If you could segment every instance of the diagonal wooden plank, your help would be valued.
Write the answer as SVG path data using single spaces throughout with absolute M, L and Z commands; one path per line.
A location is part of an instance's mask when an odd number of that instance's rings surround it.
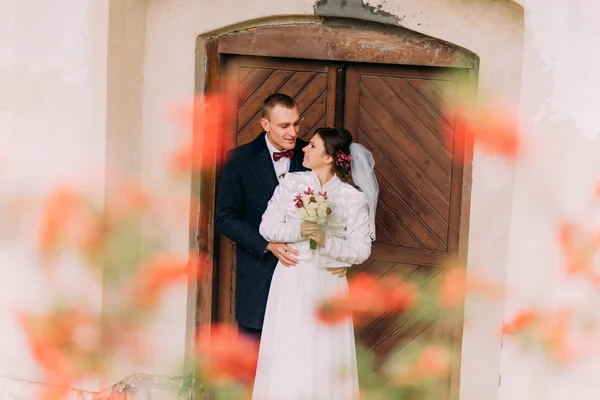
M 421 324 L 418 320 L 414 319 L 407 320 L 406 323 L 399 327 L 400 329 L 393 331 L 384 341 L 380 342 L 376 348 L 379 351 L 386 354 L 385 358 L 380 359 L 380 364 L 375 371 L 383 369 L 408 346 L 418 340 L 427 337 L 429 334 L 435 327 L 439 320 L 429 324 Z
M 260 112 L 265 98 L 271 94 L 278 92 L 295 74 L 295 71 L 281 70 L 275 70 L 249 97 L 247 101 L 240 107 L 239 106 L 237 125 L 238 132 L 240 132 L 258 115 L 260 118 Z
M 360 340 L 369 347 L 370 351 L 378 355 L 379 361 L 379 365 L 383 364 L 394 353 L 390 352 L 397 346 L 404 347 L 403 339 L 408 336 L 407 332 L 411 331 L 411 325 L 415 325 L 414 321 L 417 316 L 413 314 L 401 318 L 398 316 L 389 316 L 385 318 L 380 318 L 369 327 L 368 333 L 362 335 Z M 413 330 L 412 334 L 417 335 L 421 332 L 418 330 Z
M 438 120 L 443 121 L 439 128 L 439 130 L 444 132 L 440 135 L 445 138 L 446 138 L 445 143 L 454 152 L 454 118 L 446 105 L 437 107 L 432 105 L 436 101 L 428 101 L 424 96 L 424 94 L 417 90 L 415 86 L 410 84 L 408 80 L 404 79 L 408 88 L 412 91 L 413 94 L 419 98 L 423 105 L 423 108 L 430 110 L 435 116 L 436 114 Z M 433 92 L 437 92 L 443 98 L 443 94 L 434 88 Z
M 387 270 L 384 274 L 379 274 L 380 278 L 393 274 L 399 276 L 404 280 L 412 281 L 421 288 L 428 284 L 433 280 L 441 273 L 442 269 L 433 267 L 402 263 L 396 263 L 389 269 L 389 261 L 386 265 Z M 390 315 L 388 314 L 376 319 L 366 326 L 361 331 L 361 335 L 367 335 L 369 330 L 380 329 L 376 327 L 381 324 L 385 325 L 389 325 L 389 321 Z M 413 314 L 418 313 L 418 311 L 411 312 L 404 317 L 408 319 L 413 317 Z M 415 275 L 422 275 L 423 279 L 410 279 Z M 396 329 L 388 326 L 387 330 Z M 423 274 L 423 270 L 428 271 L 428 273 Z M 376 261 L 373 265 L 377 265 Z
M 377 102 L 380 108 L 394 118 L 414 139 L 424 150 L 429 156 L 431 161 L 439 165 L 446 173 L 450 173 L 452 164 L 452 154 L 441 144 L 439 140 L 426 129 L 412 114 L 411 110 L 388 88 L 380 77 L 361 76 L 361 91 L 367 91 Z
M 253 68 L 251 67 L 243 67 L 243 66 L 238 69 L 238 82 L 240 82 L 240 86 L 242 84 L 244 84 L 244 82 L 248 77 L 253 70 Z
M 282 86 L 279 92 L 286 94 L 295 99 L 303 90 L 310 85 L 319 74 L 311 71 L 296 71 L 292 77 Z
M 450 125 L 425 101 L 419 95 L 404 79 L 395 77 L 383 77 L 381 78 L 388 88 L 406 105 L 408 109 L 442 146 L 446 147 L 447 152 L 452 154 L 452 141 L 453 131 Z
M 357 273 L 363 272 L 366 270 L 370 269 L 372 266 L 377 260 L 373 258 L 369 258 L 368 260 L 359 265 L 353 265 L 349 272 L 350 276 Z
M 320 123 L 325 120 L 326 114 L 326 94 L 324 91 L 319 97 L 303 114 L 301 118 L 301 129 L 308 133 L 319 127 Z
M 435 88 L 437 93 L 442 97 L 443 97 L 446 103 L 455 104 L 458 94 L 458 81 L 456 80 L 431 79 L 430 82 Z
M 423 100 L 425 102 L 444 119 L 449 126 L 453 126 L 452 122 L 448 117 L 446 112 L 453 104 L 432 84 L 430 80 L 404 78 L 406 81 Z
M 313 105 L 327 89 L 327 74 L 323 73 L 318 73 L 314 78 L 295 98 L 299 108 L 301 115 L 304 115 L 306 111 Z
M 405 323 L 417 317 L 419 312 L 417 309 L 412 312 L 405 314 L 403 318 L 399 318 L 392 314 L 387 314 L 372 321 L 367 325 L 363 326 L 356 337 L 363 338 L 368 337 L 369 344 L 376 349 L 378 344 L 385 342 L 389 337 L 402 330 Z M 408 264 L 402 264 L 404 268 L 396 268 L 396 263 L 384 276 L 393 273 L 397 274 L 402 271 L 401 277 L 406 280 L 419 271 L 424 267 Z M 428 279 L 421 280 L 416 282 L 422 288 L 438 275 L 441 272 L 437 269 L 432 271 Z
M 427 250 L 446 252 L 447 248 L 446 244 L 432 232 L 428 226 L 415 214 L 401 197 L 397 195 L 387 183 L 382 178 L 380 186 L 380 199 L 397 215 L 403 215 L 403 223 L 423 244 Z
M 409 184 L 431 203 L 436 212 L 447 219 L 449 211 L 451 184 L 450 180 L 445 178 L 434 183 L 427 176 L 422 173 L 422 169 L 416 165 L 407 153 L 408 149 L 403 149 L 397 145 L 391 140 L 387 132 L 377 125 L 374 120 L 364 109 L 359 108 L 359 124 L 358 129 L 366 135 L 371 142 L 381 150 L 383 156 L 388 160 L 394 160 L 393 164 L 396 168 L 402 174 Z
M 406 129 L 406 128 L 384 109 L 378 100 L 373 97 L 373 94 L 366 90 L 361 90 L 359 96 L 359 103 L 361 108 L 372 116 L 377 125 L 380 126 L 382 131 L 387 133 L 390 138 L 390 145 L 395 145 L 401 149 L 405 149 L 405 153 L 408 155 L 415 165 L 418 165 L 420 170 L 440 189 L 444 189 L 444 182 L 450 181 L 450 172 L 441 167 L 423 147 Z
M 263 83 L 267 81 L 269 77 L 273 74 L 275 70 L 270 68 L 252 68 L 250 72 L 246 78 L 239 84 L 238 91 L 238 108 L 247 102 L 251 95 L 256 92 L 260 88 Z
M 315 131 L 320 127 L 324 126 L 324 124 L 326 120 L 326 115 L 324 114 L 321 118 L 320 120 L 313 124 L 313 126 L 309 128 L 309 130 L 299 136 L 306 141 L 310 141 L 314 135 Z M 302 127 L 302 121 L 301 123 L 301 133 L 305 128 Z
M 397 245 L 401 245 L 386 228 L 386 224 L 382 222 L 376 217 L 375 223 L 375 227 L 377 242 L 378 244 L 382 244 L 394 246 Z
M 436 237 L 446 248 L 448 236 L 448 221 L 435 212 L 429 203 L 421 196 L 411 186 L 407 184 L 401 173 L 383 156 L 378 148 L 366 136 L 362 138 L 363 143 L 371 152 L 375 161 L 377 175 L 389 190 L 408 205 L 409 212 L 406 214 L 401 214 L 403 218 L 408 218 L 413 217 L 421 221 L 428 231 Z M 385 204 L 389 205 L 382 195 L 386 190 L 380 190 L 380 197 Z
M 436 323 L 439 319 L 431 323 L 423 323 L 419 316 L 420 310 L 415 310 L 402 316 L 393 318 L 388 317 L 379 319 L 373 323 L 379 325 L 377 329 L 371 328 L 372 332 L 369 338 L 371 346 L 375 351 L 383 349 L 391 358 L 392 355 L 388 353 L 394 346 L 398 352 L 407 345 Z M 421 288 L 439 275 L 440 271 L 438 270 L 432 272 L 429 278 L 420 282 Z M 411 276 L 423 266 L 419 266 L 416 270 L 409 272 Z M 413 334 L 406 334 L 406 330 L 412 330 Z M 408 340 L 404 339 L 408 336 Z
M 421 267 L 417 264 L 408 264 L 403 262 L 399 262 L 394 264 L 394 271 L 398 276 L 404 280 L 406 280 Z
M 376 218 L 380 218 L 385 224 L 386 230 L 391 233 L 391 234 L 398 243 L 404 247 L 418 249 L 424 249 L 427 247 L 417 239 L 419 238 L 412 233 L 404 224 L 401 218 L 394 214 L 390 209 L 383 201 L 379 201 L 376 214 Z
M 297 101 L 301 114 L 304 110 L 306 118 L 306 112 L 315 102 L 319 100 L 319 96 L 323 93 L 327 86 L 327 80 L 323 79 L 324 73 L 304 72 L 297 72 L 277 90 L 289 95 Z M 238 131 L 238 145 L 249 142 L 255 138 L 262 130 L 260 123 L 260 108 L 257 108 L 256 112 L 251 121 L 247 123 L 245 127 Z M 257 107 L 262 107 L 262 103 L 266 97 L 272 93 L 263 91 L 260 97 L 262 99 L 260 103 Z M 323 90 L 323 84 L 325 85 Z

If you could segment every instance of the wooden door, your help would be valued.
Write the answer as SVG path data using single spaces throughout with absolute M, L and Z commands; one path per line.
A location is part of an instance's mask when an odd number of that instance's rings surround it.
M 230 56 L 225 61 L 226 74 L 222 75 L 229 85 L 233 83 L 237 110 L 230 133 L 236 146 L 245 144 L 255 139 L 262 130 L 260 123 L 260 113 L 265 98 L 274 93 L 281 92 L 294 98 L 298 104 L 301 116 L 299 137 L 308 140 L 317 128 L 334 125 L 336 109 L 336 65 L 331 63 L 267 58 Z M 222 321 L 235 322 L 235 245 L 221 235 L 220 244 L 218 298 L 218 318 Z
M 225 61 L 227 77 L 235 86 L 237 113 L 230 133 L 236 146 L 248 143 L 262 131 L 259 121 L 262 103 L 267 96 L 278 91 L 292 96 L 299 104 L 302 119 L 300 137 L 309 139 L 318 127 L 335 125 L 341 121 L 353 135 L 355 141 L 364 145 L 373 153 L 380 190 L 376 219 L 377 239 L 369 260 L 350 272 L 365 271 L 381 276 L 395 273 L 426 286 L 443 276 L 445 263 L 459 256 L 463 183 L 463 143 L 458 143 L 454 133 L 454 123 L 442 110 L 455 101 L 461 86 L 468 78 L 468 69 L 390 66 L 379 65 L 304 61 L 284 59 L 230 56 Z M 461 329 L 455 322 L 451 324 L 440 314 L 432 324 L 422 325 L 414 323 L 417 311 L 401 321 L 383 317 L 356 331 L 357 338 L 374 352 L 382 356 L 377 359 L 378 367 L 385 365 L 391 355 L 388 351 L 398 346 L 402 349 L 431 338 L 453 344 L 459 358 Z M 218 316 L 220 320 L 234 322 L 235 271 L 234 244 L 221 236 L 219 265 Z
M 353 133 L 354 139 L 372 152 L 380 191 L 376 217 L 376 240 L 369 260 L 353 269 L 353 273 L 362 270 L 382 277 L 389 274 L 398 274 L 423 286 L 432 283 L 444 274 L 444 264 L 458 256 L 461 219 L 463 170 L 463 143 L 458 143 L 459 135 L 454 136 L 454 122 L 442 111 L 456 100 L 461 84 L 469 75 L 464 71 L 442 68 L 397 67 L 358 64 L 349 67 L 346 74 L 345 91 L 345 127 Z M 381 367 L 388 361 L 394 348 L 405 349 L 425 340 L 436 339 L 452 345 L 458 340 L 457 357 L 460 357 L 460 332 L 462 324 L 449 324 L 442 315 L 437 315 L 434 322 L 426 325 L 414 323 L 418 310 L 399 321 L 383 317 L 356 331 L 357 340 L 364 342 L 378 355 L 388 354 L 377 359 L 377 366 Z M 449 387 L 449 382 L 440 382 Z

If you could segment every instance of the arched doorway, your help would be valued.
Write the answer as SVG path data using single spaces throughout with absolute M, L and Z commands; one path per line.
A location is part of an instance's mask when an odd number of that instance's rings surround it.
M 308 139 L 319 126 L 343 125 L 353 133 L 355 140 L 371 150 L 376 160 L 376 170 L 381 190 L 377 218 L 377 240 L 370 259 L 353 270 L 364 270 L 380 276 L 397 273 L 424 286 L 441 277 L 448 260 L 466 260 L 470 192 L 472 143 L 463 143 L 456 131 L 462 128 L 443 112 L 471 87 L 477 78 L 478 56 L 462 48 L 400 28 L 369 26 L 354 27 L 345 23 L 340 25 L 289 25 L 267 26 L 231 33 L 207 41 L 206 92 L 218 91 L 225 78 L 232 78 L 235 87 L 237 111 L 230 131 L 224 132 L 237 146 L 249 142 L 260 132 L 259 111 L 265 97 L 279 90 L 297 99 L 303 119 L 301 136 Z M 200 289 L 197 318 L 199 323 L 215 320 L 230 321 L 234 320 L 235 268 L 233 245 L 226 239 L 215 235 L 212 221 L 218 172 L 212 176 L 204 176 L 201 185 L 201 207 L 198 237 L 200 248 L 216 255 L 213 268 L 214 279 Z M 450 398 L 457 397 L 463 324 L 454 322 L 450 324 L 440 315 L 429 325 L 413 324 L 414 314 L 399 322 L 382 318 L 357 331 L 357 336 L 377 353 L 382 353 L 394 346 L 404 347 L 417 340 L 437 339 L 451 343 L 454 350 L 453 374 L 448 384 Z M 382 366 L 388 359 L 382 358 L 377 361 Z

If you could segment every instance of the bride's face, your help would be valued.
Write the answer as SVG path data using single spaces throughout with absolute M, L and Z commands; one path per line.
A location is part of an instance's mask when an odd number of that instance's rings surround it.
M 317 170 L 325 168 L 331 168 L 333 158 L 325 153 L 325 149 L 324 142 L 318 134 L 315 134 L 311 140 L 308 145 L 303 148 L 304 155 L 303 162 L 303 166 L 309 169 L 313 170 Z

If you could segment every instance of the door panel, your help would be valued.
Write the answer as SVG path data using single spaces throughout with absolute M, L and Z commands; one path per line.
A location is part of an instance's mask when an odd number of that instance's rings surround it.
M 231 56 L 225 59 L 226 79 L 223 83 L 232 84 L 237 97 L 233 103 L 238 105 L 230 134 L 233 139 L 229 142 L 239 146 L 250 142 L 263 131 L 260 122 L 262 105 L 266 97 L 274 93 L 279 92 L 289 95 L 298 103 L 301 116 L 299 137 L 309 139 L 318 127 L 334 125 L 335 111 L 336 73 L 335 65 L 331 63 L 267 58 Z M 235 322 L 235 245 L 221 235 L 220 242 L 218 300 L 218 318 L 222 321 Z
M 309 139 L 318 127 L 335 125 L 335 115 L 343 116 L 344 126 L 353 134 L 355 141 L 364 145 L 373 153 L 380 190 L 376 219 L 377 238 L 370 259 L 361 265 L 352 268 L 351 273 L 366 271 L 382 278 L 390 274 L 398 274 L 422 287 L 432 285 L 444 276 L 444 265 L 458 255 L 463 183 L 463 143 L 456 142 L 461 135 L 454 135 L 454 121 L 442 111 L 456 101 L 460 87 L 467 78 L 465 71 L 442 68 L 383 66 L 371 64 L 346 64 L 346 75 L 339 73 L 340 64 L 333 63 L 251 57 L 229 57 L 224 60 L 228 79 L 235 87 L 237 109 L 230 133 L 233 143 L 238 146 L 252 141 L 262 130 L 259 122 L 262 103 L 267 96 L 278 91 L 291 95 L 299 104 L 301 115 L 300 138 Z M 459 326 L 440 315 L 435 316 L 428 324 L 417 323 L 420 310 L 415 310 L 400 321 L 390 318 L 381 318 L 356 331 L 356 337 L 377 355 L 377 368 L 384 367 L 390 358 L 383 355 L 396 348 L 402 351 L 425 341 L 438 340 L 451 344 Z M 218 314 L 220 320 L 234 322 L 235 276 L 235 259 L 234 244 L 221 236 L 220 245 Z M 345 99 L 343 111 L 336 103 L 336 98 Z M 460 356 L 460 343 L 455 343 L 456 357 Z M 447 381 L 439 384 L 449 386 Z
M 377 240 L 369 260 L 352 269 L 352 273 L 366 271 L 381 278 L 391 274 L 398 274 L 424 288 L 438 281 L 444 274 L 444 265 L 458 255 L 463 171 L 462 151 L 454 151 L 465 144 L 455 142 L 454 121 L 444 113 L 444 109 L 456 100 L 461 83 L 467 76 L 463 71 L 436 68 L 384 66 L 357 64 L 348 67 L 345 84 L 346 99 L 344 125 L 354 136 L 355 141 L 362 144 L 373 153 L 380 192 L 376 217 Z M 442 314 L 433 316 L 430 323 L 417 322 L 421 310 L 417 309 L 399 319 L 381 317 L 356 331 L 357 338 L 376 355 L 377 369 L 385 366 L 396 350 L 400 352 L 424 341 L 437 340 L 452 346 L 454 327 Z M 440 383 L 449 389 L 449 381 Z M 460 356 L 458 349 L 455 355 Z

